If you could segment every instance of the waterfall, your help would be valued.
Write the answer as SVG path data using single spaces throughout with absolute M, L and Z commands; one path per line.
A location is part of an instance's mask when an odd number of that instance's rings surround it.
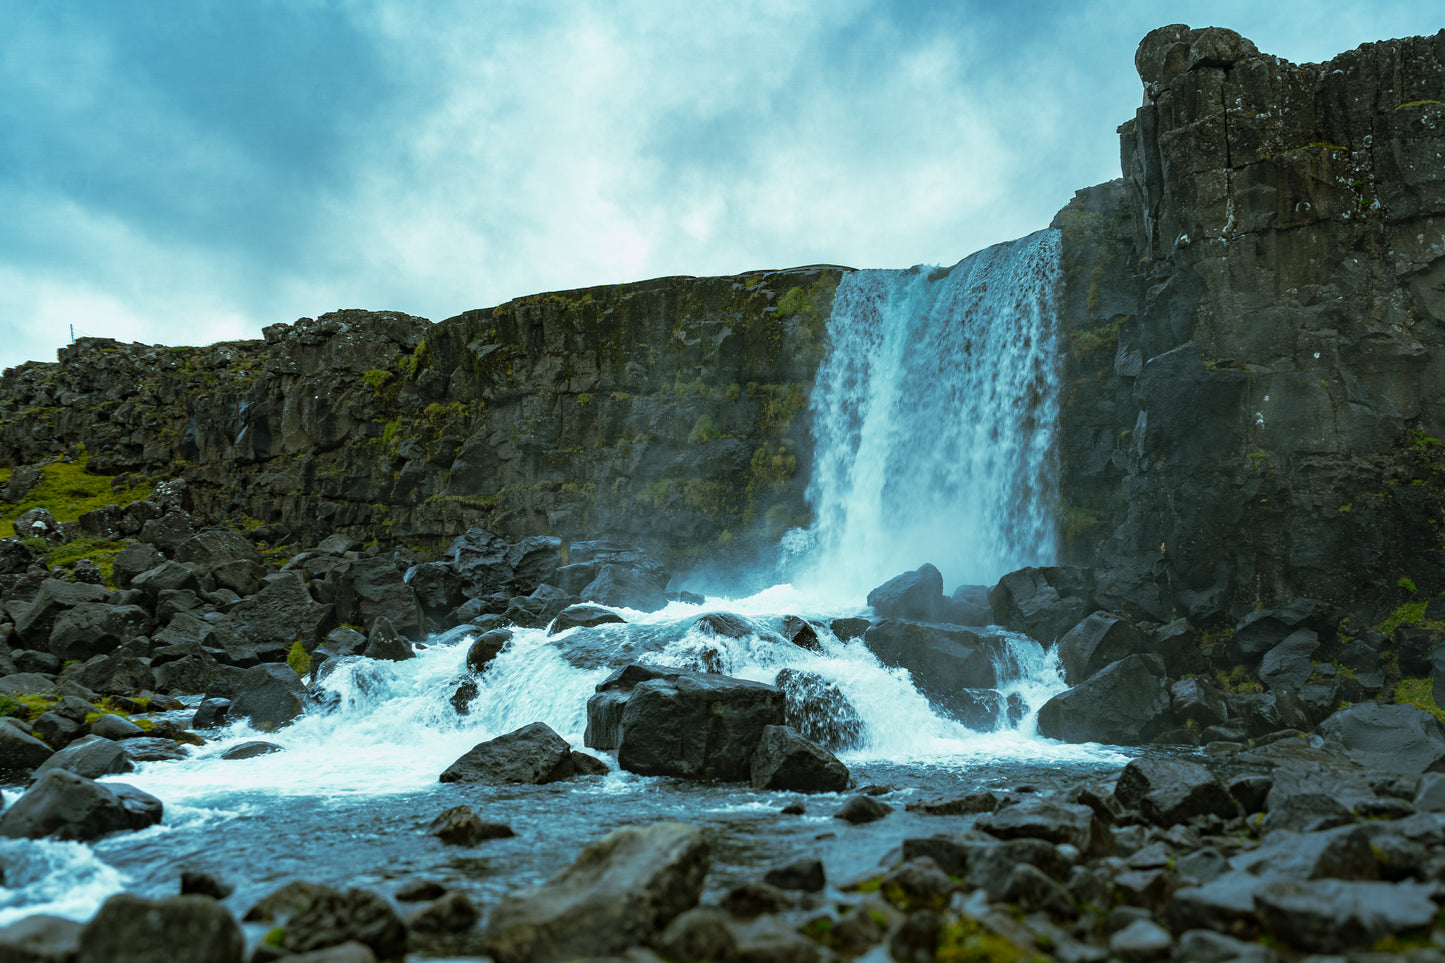
M 1058 413 L 1059 357 L 1056 330 L 1056 300 L 1061 278 L 1059 231 L 1047 230 L 973 254 L 950 269 L 868 270 L 845 275 L 837 290 L 828 326 L 829 352 L 820 368 L 811 400 L 816 445 L 808 496 L 815 515 L 810 530 L 790 532 L 784 545 L 796 582 L 829 585 L 842 597 L 858 598 L 880 582 L 928 561 L 939 567 L 950 584 L 990 584 L 1011 569 L 1054 561 L 1057 533 L 1053 439 Z

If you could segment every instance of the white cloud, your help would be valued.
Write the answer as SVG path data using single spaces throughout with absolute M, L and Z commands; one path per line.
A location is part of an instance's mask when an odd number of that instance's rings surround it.
M 301 178 L 301 161 L 249 149 L 253 113 L 221 123 L 180 108 L 176 90 L 138 68 L 99 22 L 49 19 L 48 5 L 14 28 L 0 77 L 44 107 L 0 137 L 0 157 L 19 157 L 21 170 L 0 176 L 0 195 L 19 241 L 0 262 L 0 367 L 54 350 L 55 326 L 83 316 L 87 332 L 174 343 L 259 334 L 261 325 L 343 307 L 393 308 L 435 319 L 538 291 L 677 274 L 717 274 L 814 262 L 875 266 L 954 262 L 979 247 L 1042 228 L 1075 190 L 1118 175 L 1116 125 L 1130 118 L 1139 96 L 1131 55 L 1142 34 L 1166 21 L 1231 24 L 1268 50 L 1296 60 L 1325 57 L 1369 39 L 1430 29 L 1415 6 L 1403 3 L 1327 10 L 1317 4 L 1216 2 L 1041 5 L 1026 17 L 998 18 L 982 7 L 933 8 L 930 20 L 869 0 L 731 5 L 466 3 L 413 5 L 377 0 L 342 8 L 377 53 L 357 100 L 315 122 L 337 136 L 307 146 L 326 152 Z M 70 174 L 46 150 L 87 160 Z M 219 78 L 243 92 L 252 75 Z

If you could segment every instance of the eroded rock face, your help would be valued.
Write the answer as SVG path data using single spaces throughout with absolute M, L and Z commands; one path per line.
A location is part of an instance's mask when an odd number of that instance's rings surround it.
M 1120 131 L 1124 179 L 1081 192 L 1054 222 L 1064 231 L 1063 325 L 1067 354 L 1060 437 L 1064 500 L 1071 508 L 1065 560 L 1099 565 L 1098 605 L 1154 620 L 1231 618 L 1302 595 L 1337 602 L 1369 601 L 1372 585 L 1392 585 L 1403 573 L 1432 594 L 1445 582 L 1428 523 L 1441 496 L 1432 469 L 1445 454 L 1430 438 L 1445 437 L 1445 246 L 1440 243 L 1445 216 L 1445 34 L 1364 45 L 1321 65 L 1295 65 L 1264 53 L 1232 31 L 1172 25 L 1149 33 L 1136 56 L 1146 102 Z
M 718 278 L 671 278 L 528 297 L 435 323 L 394 312 L 342 311 L 265 328 L 265 340 L 172 349 L 86 338 L 64 349 L 58 364 L 21 364 L 0 381 L 0 447 L 6 465 L 30 465 L 84 443 L 100 473 L 140 472 L 158 477 L 176 459 L 194 463 L 186 509 L 203 524 L 234 510 L 283 527 L 305 545 L 337 533 L 364 543 L 384 524 L 431 552 L 443 551 L 454 534 L 479 526 L 504 537 L 537 539 L 499 559 L 526 595 L 563 565 L 565 540 L 602 534 L 649 547 L 747 553 L 808 517 L 803 492 L 811 442 L 805 410 L 834 289 L 845 268 L 811 267 Z M 194 535 L 182 514 L 166 540 L 173 549 Z M 242 559 L 223 574 L 228 579 L 254 574 Z M 11 489 L 18 496 L 28 474 L 12 476 Z M 636 593 L 636 586 L 603 585 L 601 590 Z

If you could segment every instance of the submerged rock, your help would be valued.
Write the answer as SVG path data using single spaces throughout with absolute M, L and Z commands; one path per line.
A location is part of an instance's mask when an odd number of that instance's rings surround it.
M 537 722 L 491 740 L 479 744 L 459 758 L 439 776 L 441 782 L 504 784 L 510 783 L 543 784 L 571 778 L 579 774 L 569 744 L 544 723 Z

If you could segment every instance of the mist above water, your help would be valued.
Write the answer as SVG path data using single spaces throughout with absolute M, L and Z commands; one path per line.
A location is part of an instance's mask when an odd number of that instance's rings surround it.
M 784 542 L 784 564 L 794 583 L 857 600 L 886 579 L 930 561 L 942 571 L 947 584 L 991 584 L 1013 568 L 1053 562 L 1057 548 L 1057 484 L 1052 445 L 1058 417 L 1059 356 L 1055 307 L 1061 279 L 1060 232 L 1047 230 L 973 254 L 950 269 L 866 270 L 845 275 L 837 290 L 828 327 L 828 353 L 819 370 L 811 400 L 816 448 L 808 495 L 815 517 L 808 531 L 790 531 Z

